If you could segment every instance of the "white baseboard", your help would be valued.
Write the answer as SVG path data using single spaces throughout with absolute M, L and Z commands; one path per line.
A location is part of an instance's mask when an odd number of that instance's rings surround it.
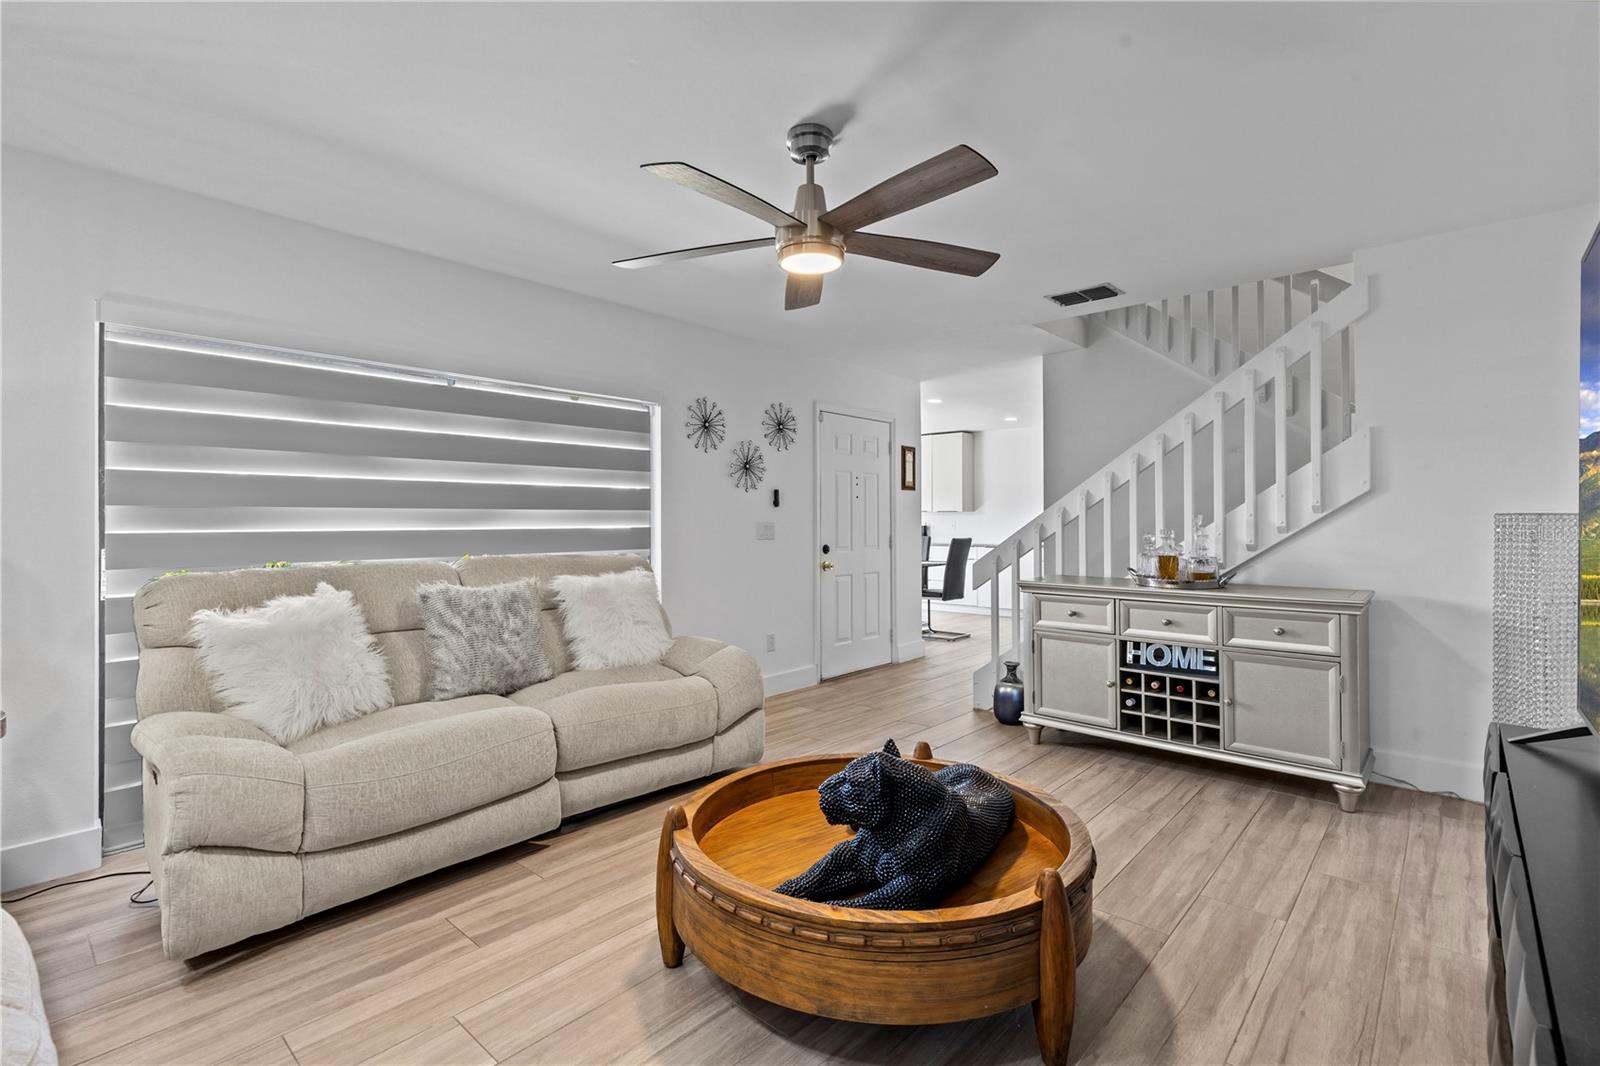
M 773 696 L 782 693 L 812 686 L 820 683 L 820 671 L 817 665 L 809 665 L 763 675 L 764 695 Z
M 102 860 L 102 836 L 101 827 L 97 824 L 86 829 L 25 843 L 8 846 L 0 850 L 0 889 L 9 892 L 15 889 L 98 868 Z
M 894 650 L 894 662 L 905 662 L 923 658 L 925 654 L 925 642 L 919 637 L 911 641 L 904 642 L 896 646 Z
M 1482 779 L 1483 767 L 1481 761 L 1461 762 L 1406 752 L 1374 749 L 1372 770 L 1388 778 L 1405 780 L 1428 792 L 1453 792 L 1465 799 L 1482 802 Z

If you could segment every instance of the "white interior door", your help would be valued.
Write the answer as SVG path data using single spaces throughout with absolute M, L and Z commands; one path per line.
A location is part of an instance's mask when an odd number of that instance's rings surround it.
M 889 423 L 824 411 L 819 429 L 819 582 L 821 613 L 821 676 L 826 678 L 886 663 L 891 660 L 891 557 L 890 544 L 892 487 L 891 436 Z

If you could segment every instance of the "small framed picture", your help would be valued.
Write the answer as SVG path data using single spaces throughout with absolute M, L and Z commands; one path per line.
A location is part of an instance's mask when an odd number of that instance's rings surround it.
M 916 447 L 908 445 L 902 445 L 900 450 L 901 458 L 901 486 L 903 490 L 912 491 L 917 490 L 917 470 Z

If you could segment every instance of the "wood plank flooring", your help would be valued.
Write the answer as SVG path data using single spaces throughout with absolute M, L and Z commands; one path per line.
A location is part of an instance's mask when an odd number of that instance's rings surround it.
M 1485 904 L 1481 872 L 1482 811 L 1478 805 L 1376 786 L 1354 816 L 1340 813 L 1327 786 L 1048 732 L 1041 746 L 970 707 L 970 673 L 987 651 L 986 618 L 945 612 L 936 625 L 975 633 L 971 641 L 929 644 L 927 659 L 856 674 L 768 701 L 767 757 L 867 749 L 893 735 L 903 750 L 926 738 L 940 757 L 973 761 L 1054 792 L 1087 820 L 1099 854 L 1093 947 L 1081 971 L 1072 1059 L 1085 1063 L 1475 1064 L 1484 1061 Z M 653 924 L 653 864 L 663 809 L 700 782 L 579 820 L 548 836 L 410 883 L 187 965 L 162 958 L 156 910 L 129 907 L 133 876 L 70 887 L 8 906 L 34 944 L 62 1063 L 448 1064 L 1019 1063 L 1037 1062 L 1031 1016 L 1024 1010 L 963 1024 L 916 1028 L 843 1024 L 787 1011 L 727 987 L 691 956 L 673 971 L 661 968 Z M 105 871 L 143 869 L 142 853 L 116 856 Z

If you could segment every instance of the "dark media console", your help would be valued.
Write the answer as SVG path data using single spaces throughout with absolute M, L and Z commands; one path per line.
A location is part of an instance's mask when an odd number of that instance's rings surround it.
M 1562 738 L 1544 737 L 1537 743 L 1518 743 L 1531 729 L 1493 724 L 1488 731 L 1484 772 L 1490 951 L 1489 991 L 1491 1062 L 1553 1066 L 1586 1066 L 1600 1062 L 1600 737 L 1587 734 Z

